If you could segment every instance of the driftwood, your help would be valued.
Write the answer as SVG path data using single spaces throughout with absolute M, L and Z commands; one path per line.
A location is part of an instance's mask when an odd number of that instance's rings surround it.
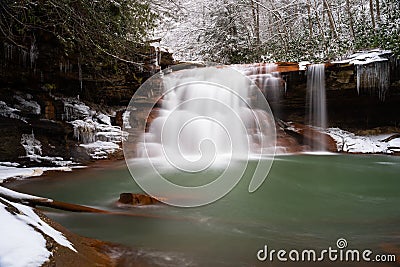
M 63 202 L 41 197 L 38 197 L 16 192 L 14 191 L 0 186 L 0 197 L 12 202 L 19 203 L 29 206 L 34 207 L 39 206 L 53 208 L 66 211 L 78 212 L 97 213 L 108 213 L 110 212 L 98 209 L 80 205 Z
M 398 134 L 395 134 L 385 139 L 379 141 L 384 142 L 388 142 L 394 139 L 400 138 L 400 133 L 396 133 Z
M 93 208 L 86 206 L 74 204 L 63 202 L 41 197 L 34 196 L 22 193 L 17 192 L 4 187 L 0 186 L 0 197 L 8 201 L 21 204 L 32 207 L 46 207 L 61 210 L 73 212 L 92 213 L 104 214 L 126 216 L 135 217 L 152 218 L 174 220 L 187 220 L 187 218 L 183 218 L 167 216 L 161 216 L 149 214 L 141 214 L 129 212 L 121 212 L 109 211 Z

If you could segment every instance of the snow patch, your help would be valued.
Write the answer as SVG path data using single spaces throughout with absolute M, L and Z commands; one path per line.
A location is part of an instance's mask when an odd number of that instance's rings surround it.
M 43 198 L 27 194 L 17 192 L 4 187 L 0 186 L 0 194 L 4 196 L 7 196 L 14 199 L 27 200 L 43 200 Z M 52 202 L 53 201 L 49 199 L 49 201 L 50 201 Z
M 382 136 L 358 136 L 353 133 L 336 128 L 330 128 L 325 131 L 335 140 L 337 144 L 337 148 L 339 152 L 358 153 L 377 153 L 392 154 L 396 152 L 400 152 L 400 138 L 394 139 L 388 142 L 381 141 L 388 135 Z
M 80 146 L 84 147 L 89 153 L 93 159 L 105 159 L 107 158 L 109 154 L 115 153 L 116 151 L 120 150 L 120 146 L 118 144 L 111 142 L 97 141 L 92 143 L 86 144 L 81 144 Z
M 40 141 L 36 139 L 35 138 L 33 131 L 32 130 L 32 134 L 23 134 L 21 138 L 21 144 L 24 148 L 26 152 L 26 157 L 30 159 L 30 161 L 39 162 L 37 163 L 48 162 L 57 166 L 62 166 L 62 167 L 74 164 L 74 162 L 73 161 L 65 160 L 61 157 L 42 156 L 42 146 Z
M 49 258 L 53 254 L 46 247 L 46 241 L 45 236 L 49 237 L 60 245 L 68 248 L 75 252 L 78 252 L 62 233 L 56 230 L 46 223 L 36 214 L 32 208 L 24 205 L 12 202 L 0 197 L 0 220 L 2 224 L 0 228 L 0 266 L 14 267 L 37 266 L 43 265 Z M 6 191 L 16 198 L 25 196 L 34 197 L 27 195 L 18 193 L 11 190 Z M 15 213 L 6 204 L 16 209 Z M 1 186 L 0 190 L 4 190 Z
M 19 102 L 18 104 L 14 105 L 14 107 L 25 112 L 29 114 L 40 115 L 41 113 L 41 108 L 39 104 L 36 101 L 32 100 L 32 96 L 28 94 L 27 93 L 26 98 L 29 100 L 24 99 L 24 98 L 18 95 L 15 95 L 14 98 L 15 99 Z
M 122 131 L 121 127 L 112 125 L 110 116 L 106 114 L 92 110 L 92 109 L 77 99 L 71 99 L 63 99 L 65 108 L 65 119 L 74 126 L 74 137 L 83 144 L 80 145 L 88 150 L 88 152 L 93 159 L 103 159 L 107 158 L 109 154 L 114 153 L 121 149 L 119 145 L 122 141 L 122 139 L 127 137 L 128 133 Z M 124 124 L 125 122 L 125 113 L 124 115 Z
M 0 166 L 13 167 L 17 167 L 21 165 L 19 163 L 11 162 L 0 162 Z
M 36 139 L 35 138 L 33 131 L 32 130 L 32 134 L 22 134 L 21 140 L 21 144 L 24 148 L 26 152 L 26 156 L 29 157 L 34 157 L 38 155 L 42 155 L 42 150 L 41 148 L 42 146 L 40 141 Z
M 107 125 L 111 126 L 111 121 L 110 117 L 102 113 L 98 114 L 100 115 L 96 115 L 98 116 L 96 117 L 100 123 L 103 123 Z
M 332 63 L 337 64 L 347 64 L 362 65 L 369 64 L 375 62 L 376 62 L 388 61 L 388 59 L 382 56 L 392 54 L 392 51 L 386 50 L 374 49 L 376 50 L 362 51 L 361 51 L 347 57 L 346 59 L 332 62 Z
M 95 111 L 92 111 L 88 106 L 76 99 L 69 98 L 67 99 L 63 99 L 64 105 L 64 110 L 63 119 L 67 121 L 82 119 L 95 114 Z
M 309 65 L 312 63 L 308 61 L 302 61 L 298 63 L 299 67 L 300 72 L 301 71 L 305 71 L 307 69 L 307 65 Z
M 0 183 L 10 178 L 25 179 L 25 178 L 41 176 L 44 172 L 49 171 L 72 171 L 72 168 L 78 168 L 76 167 L 39 167 L 23 168 L 0 166 Z
M 25 221 L 28 225 L 32 226 L 41 231 L 46 235 L 50 237 L 56 242 L 60 245 L 68 248 L 75 252 L 78 252 L 62 233 L 56 230 L 42 220 L 40 218 L 33 210 L 32 208 L 18 203 L 8 202 L 23 213 L 23 215 L 21 214 L 16 215 L 22 220 Z
M 20 110 L 13 108 L 9 107 L 5 102 L 1 101 L 0 102 L 0 116 L 13 119 L 17 119 L 22 121 L 26 123 L 27 123 L 26 119 L 17 114 L 16 112 L 20 112 Z
M 0 229 L 0 266 L 14 267 L 35 266 L 40 266 L 47 261 L 51 254 L 46 248 L 46 241 L 44 237 L 31 226 L 26 223 L 26 220 L 21 219 L 21 216 L 11 214 L 6 208 L 7 208 L 4 204 L 0 203 L 0 219 L 2 226 Z M 0 198 L 1 201 L 7 201 L 1 198 Z

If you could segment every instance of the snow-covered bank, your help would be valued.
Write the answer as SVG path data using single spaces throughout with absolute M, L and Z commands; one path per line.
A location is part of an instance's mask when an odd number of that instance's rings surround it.
M 0 196 L 0 219 L 1 223 L 0 232 L 0 266 L 15 267 L 36 266 L 40 266 L 47 262 L 53 254 L 51 250 L 52 246 L 48 246 L 48 240 L 52 240 L 58 244 L 71 250 L 77 252 L 72 243 L 60 232 L 56 230 L 40 218 L 31 207 L 10 201 Z M 19 193 L 0 187 L 1 194 L 9 196 L 12 198 L 19 198 L 23 199 L 27 197 L 37 198 L 37 197 Z
M 68 172 L 75 168 L 85 168 L 81 166 L 63 167 L 32 167 L 26 168 L 20 167 L 18 163 L 3 162 L 0 162 L 0 183 L 1 183 L 11 178 L 19 179 L 23 179 L 31 177 L 37 177 L 42 175 L 47 171 L 59 171 Z
M 325 131 L 336 141 L 337 145 L 338 152 L 357 153 L 366 153 L 377 154 L 381 153 L 388 154 L 400 153 L 400 138 L 395 138 L 391 140 L 385 141 L 389 137 L 393 135 L 391 134 L 371 136 L 358 136 L 353 133 L 336 128 L 330 128 Z

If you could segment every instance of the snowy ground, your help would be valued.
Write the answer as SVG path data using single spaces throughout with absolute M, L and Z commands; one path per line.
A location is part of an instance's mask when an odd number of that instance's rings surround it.
M 0 184 L 6 180 L 11 178 L 22 179 L 28 178 L 31 177 L 35 177 L 43 175 L 44 172 L 49 171 L 72 171 L 72 169 L 79 168 L 84 168 L 83 166 L 61 167 L 31 167 L 27 168 L 19 167 L 21 166 L 17 163 L 4 162 L 0 162 Z
M 337 147 L 339 152 L 356 153 L 382 153 L 387 154 L 400 153 L 400 137 L 387 142 L 382 141 L 394 134 L 379 135 L 375 136 L 358 136 L 350 132 L 345 131 L 338 128 L 330 128 L 325 131 L 337 142 Z
M 32 208 L 21 204 L 10 201 L 4 198 L 10 197 L 14 199 L 38 198 L 33 196 L 18 193 L 8 189 L 0 187 L 0 220 L 1 224 L 0 231 L 0 266 L 15 267 L 40 266 L 46 262 L 52 254 L 46 246 L 46 238 L 49 238 L 60 245 L 68 248 L 77 253 L 77 251 L 61 232 L 57 231 L 45 222 L 36 214 Z

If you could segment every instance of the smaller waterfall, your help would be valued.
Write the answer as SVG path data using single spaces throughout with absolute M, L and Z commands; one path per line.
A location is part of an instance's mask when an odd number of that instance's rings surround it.
M 325 64 L 315 64 L 308 67 L 307 74 L 307 91 L 308 125 L 321 129 L 327 129 L 327 119 L 326 100 L 325 77 Z M 325 139 L 323 135 L 317 133 L 316 131 L 310 130 L 309 135 L 311 141 L 310 145 L 314 151 L 322 151 L 326 150 L 326 143 Z

